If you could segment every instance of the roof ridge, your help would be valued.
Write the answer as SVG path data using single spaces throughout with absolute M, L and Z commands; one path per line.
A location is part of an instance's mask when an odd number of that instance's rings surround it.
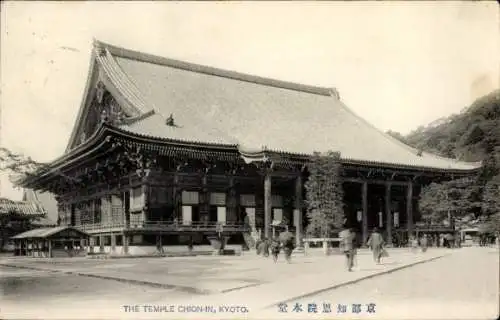
M 332 95 L 332 98 L 336 99 L 340 103 L 341 107 L 359 120 L 365 123 L 369 127 L 388 140 L 406 149 L 410 152 L 414 153 L 415 156 L 419 156 L 417 154 L 419 150 L 399 140 L 383 131 L 368 121 L 364 118 L 360 116 L 345 104 L 339 99 Z M 443 157 L 432 153 L 426 152 L 422 152 L 426 155 L 440 159 L 450 161 L 457 163 L 472 165 L 478 165 L 482 162 L 470 162 L 460 161 L 455 159 Z
M 184 70 L 232 79 L 241 81 L 291 90 L 326 96 L 330 96 L 331 88 L 303 84 L 254 75 L 209 66 L 191 62 L 168 58 L 139 51 L 124 48 L 107 43 L 94 39 L 93 44 L 94 48 L 104 48 L 109 51 L 112 55 L 128 59 L 154 64 L 161 65 Z
M 87 77 L 83 91 L 82 98 L 81 98 L 74 125 L 73 125 L 64 153 L 68 153 L 70 151 L 79 130 L 79 123 L 84 113 L 84 111 L 89 99 L 89 95 L 91 88 L 91 84 L 93 80 L 94 71 L 97 65 L 96 55 L 95 54 L 95 50 L 91 50 L 89 65 L 87 72 Z
M 130 82 L 122 69 L 118 66 L 113 57 L 109 53 L 109 57 L 106 53 L 106 55 L 102 56 L 97 55 L 97 59 L 100 65 L 112 84 L 117 89 L 120 94 L 133 108 L 137 109 L 137 112 L 140 113 L 146 112 L 149 106 L 147 102 L 140 96 L 142 93 L 133 92 L 135 88 L 137 92 L 139 90 L 133 83 L 127 83 L 127 79 Z

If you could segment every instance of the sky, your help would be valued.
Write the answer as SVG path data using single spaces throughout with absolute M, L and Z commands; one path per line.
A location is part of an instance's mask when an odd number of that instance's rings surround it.
M 39 161 L 50 161 L 63 154 L 75 121 L 86 81 L 93 38 L 130 49 L 231 70 L 306 84 L 337 88 L 343 101 L 358 114 L 382 130 L 393 130 L 405 134 L 434 120 L 460 111 L 477 97 L 499 87 L 500 28 L 497 2 L 284 2 L 135 2 L 131 1 L 109 2 L 37 2 L 3 1 L 1 5 L 0 66 L 1 145 Z M 0 197 L 20 199 L 21 191 L 12 187 L 5 172 L 1 177 Z

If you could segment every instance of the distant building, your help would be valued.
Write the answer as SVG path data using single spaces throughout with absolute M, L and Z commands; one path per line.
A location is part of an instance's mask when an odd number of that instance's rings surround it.
M 162 251 L 165 245 L 167 251 L 178 245 L 194 247 L 208 243 L 207 238 L 222 232 L 236 242 L 247 232 L 242 222 L 247 220 L 252 233 L 270 237 L 272 221 L 287 221 L 299 240 L 307 223 L 304 184 L 308 177 L 308 165 L 313 152 L 339 152 L 342 166 L 346 220 L 365 240 L 373 226 L 384 230 L 391 242 L 392 232 L 413 233 L 419 217 L 418 199 L 421 188 L 434 181 L 470 175 L 476 172 L 480 164 L 457 161 L 414 149 L 382 132 L 351 111 L 340 99 L 336 90 L 258 77 L 137 52 L 96 41 L 93 48 L 85 93 L 65 154 L 50 164 L 48 169 L 18 181 L 22 187 L 52 192 L 56 197 L 61 225 L 71 225 L 90 234 L 90 246 L 105 251 L 128 254 Z
M 16 235 L 11 239 L 14 243 L 14 249 L 15 255 L 21 255 L 35 257 L 72 257 L 81 255 L 85 255 L 84 245 L 88 242 L 88 235 L 80 230 L 67 226 L 57 226 L 59 227 L 43 228 L 39 228 L 31 230 Z
M 48 224 L 52 225 L 56 225 L 58 220 L 57 202 L 53 194 L 46 192 L 41 192 L 28 189 L 23 189 L 23 196 L 21 200 L 39 204 L 45 211 L 47 213 L 45 218 Z
M 4 250 L 13 248 L 9 248 L 9 239 L 16 234 L 38 227 L 50 227 L 56 224 L 46 218 L 46 211 L 41 205 L 35 202 L 23 201 L 15 201 L 3 198 L 0 198 L 0 248 Z

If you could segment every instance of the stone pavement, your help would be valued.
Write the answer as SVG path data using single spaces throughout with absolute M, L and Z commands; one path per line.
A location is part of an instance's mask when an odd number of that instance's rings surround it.
M 170 289 L 174 289 L 195 294 L 209 294 L 226 293 L 263 285 L 284 281 L 299 276 L 325 274 L 331 273 L 332 268 L 338 273 L 343 274 L 345 264 L 342 255 L 333 255 L 326 257 L 317 252 L 310 255 L 295 255 L 292 263 L 288 264 L 281 260 L 275 265 L 270 258 L 265 258 L 251 254 L 239 257 L 214 257 L 204 256 L 196 257 L 127 259 L 111 260 L 99 260 L 80 258 L 71 258 L 51 259 L 18 257 L 0 260 L 0 265 L 37 270 L 42 270 L 60 272 L 82 276 L 116 280 L 130 283 Z M 376 273 L 385 269 L 419 261 L 424 258 L 431 258 L 435 254 L 441 255 L 450 251 L 431 251 L 427 254 L 422 256 L 413 254 L 404 249 L 392 249 L 390 257 L 386 260 L 387 264 L 376 266 L 371 260 L 371 254 L 366 250 L 360 250 L 357 260 L 362 268 L 361 272 L 369 272 Z
M 500 308 L 499 284 L 500 278 L 499 272 L 500 254 L 499 249 L 473 247 L 455 251 L 451 255 L 396 272 L 361 281 L 355 284 L 326 291 L 289 302 L 280 309 L 276 306 L 268 309 L 266 313 L 261 313 L 262 318 L 283 319 L 299 319 L 310 318 L 314 319 L 335 318 L 404 319 L 498 319 Z
M 276 281 L 241 290 L 213 295 L 203 298 L 197 297 L 192 299 L 192 304 L 221 305 L 245 305 L 249 310 L 257 311 L 269 308 L 274 308 L 279 304 L 297 300 L 329 290 L 353 284 L 363 280 L 372 278 L 376 276 L 389 273 L 443 257 L 452 253 L 452 250 L 438 250 L 430 251 L 424 254 L 420 253 L 414 254 L 407 251 L 395 250 L 379 265 L 374 263 L 370 254 L 362 254 L 358 256 L 358 263 L 353 272 L 348 272 L 344 267 L 345 262 L 341 256 L 317 258 L 316 262 L 324 266 L 315 270 L 310 270 L 306 267 L 299 273 L 295 272 Z M 278 268 L 285 272 L 290 265 L 284 264 Z
M 170 289 L 167 295 L 160 295 L 147 301 L 149 305 L 177 308 L 187 305 L 221 307 L 234 307 L 226 310 L 218 310 L 214 313 L 203 313 L 203 318 L 212 316 L 216 318 L 252 317 L 259 314 L 259 310 L 272 306 L 284 301 L 292 300 L 334 288 L 348 285 L 362 280 L 451 254 L 455 250 L 432 249 L 425 253 L 411 253 L 406 249 L 389 249 L 390 257 L 386 258 L 381 265 L 376 265 L 372 260 L 371 253 L 366 250 L 360 250 L 354 272 L 346 272 L 344 257 L 340 255 L 324 256 L 317 254 L 294 256 L 291 265 L 281 260 L 275 265 L 272 260 L 252 255 L 236 257 L 157 258 L 106 260 L 82 259 L 39 259 L 27 258 L 1 259 L 0 264 L 19 267 L 119 280 L 125 282 L 161 287 Z M 201 314 L 197 312 L 185 313 L 181 309 L 167 315 L 165 311 L 153 312 L 124 312 L 123 303 L 130 306 L 139 303 L 139 307 L 144 307 L 144 302 L 129 296 L 125 299 L 88 302 L 85 305 L 92 305 L 94 312 L 99 308 L 99 317 L 122 318 L 151 318 L 172 316 L 176 318 L 200 318 Z M 192 293 L 190 298 L 186 298 L 186 294 L 176 295 L 173 289 Z M 234 311 L 239 305 L 252 313 L 245 314 L 244 310 Z M 75 302 L 74 308 L 83 307 Z M 50 313 L 52 318 L 56 313 Z

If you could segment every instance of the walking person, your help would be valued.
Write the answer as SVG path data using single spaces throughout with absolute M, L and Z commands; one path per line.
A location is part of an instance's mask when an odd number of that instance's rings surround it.
M 415 253 L 416 251 L 417 253 L 418 245 L 418 240 L 416 236 L 412 235 L 411 234 L 410 239 L 411 252 Z
M 425 253 L 427 251 L 428 245 L 428 239 L 426 234 L 423 234 L 423 235 L 420 241 L 421 250 Z
M 355 233 L 350 230 L 349 228 L 346 228 L 338 234 L 341 240 L 342 251 L 344 252 L 346 259 L 346 263 L 347 269 L 350 273 L 352 270 L 354 261 L 355 249 L 354 245 L 355 247 L 354 241 Z
M 271 247 L 270 245 L 272 255 L 273 257 L 273 261 L 276 263 L 278 260 L 279 255 L 281 247 L 280 249 L 280 247 L 281 245 L 278 238 L 274 238 L 271 243 Z
M 287 263 L 291 263 L 291 257 L 292 253 L 295 248 L 295 239 L 294 235 L 290 232 L 288 231 L 288 227 L 286 227 L 286 231 L 280 233 L 279 240 L 281 241 L 282 245 L 281 247 L 283 250 Z
M 369 238 L 367 242 L 368 247 L 372 250 L 373 255 L 373 259 L 378 265 L 380 262 L 381 256 L 383 251 L 383 247 L 385 242 L 382 236 L 379 232 L 377 228 L 374 228 L 372 233 Z
M 268 257 L 269 255 L 269 242 L 267 238 L 264 238 L 258 242 L 257 250 L 257 254 L 261 254 L 264 257 Z
M 290 263 L 291 261 L 291 255 L 293 251 L 295 248 L 295 243 L 293 239 L 294 238 L 286 240 L 283 244 L 283 249 L 287 263 Z
M 264 257 L 269 257 L 270 240 L 268 238 L 264 238 L 264 240 L 261 245 L 262 245 L 262 253 Z

